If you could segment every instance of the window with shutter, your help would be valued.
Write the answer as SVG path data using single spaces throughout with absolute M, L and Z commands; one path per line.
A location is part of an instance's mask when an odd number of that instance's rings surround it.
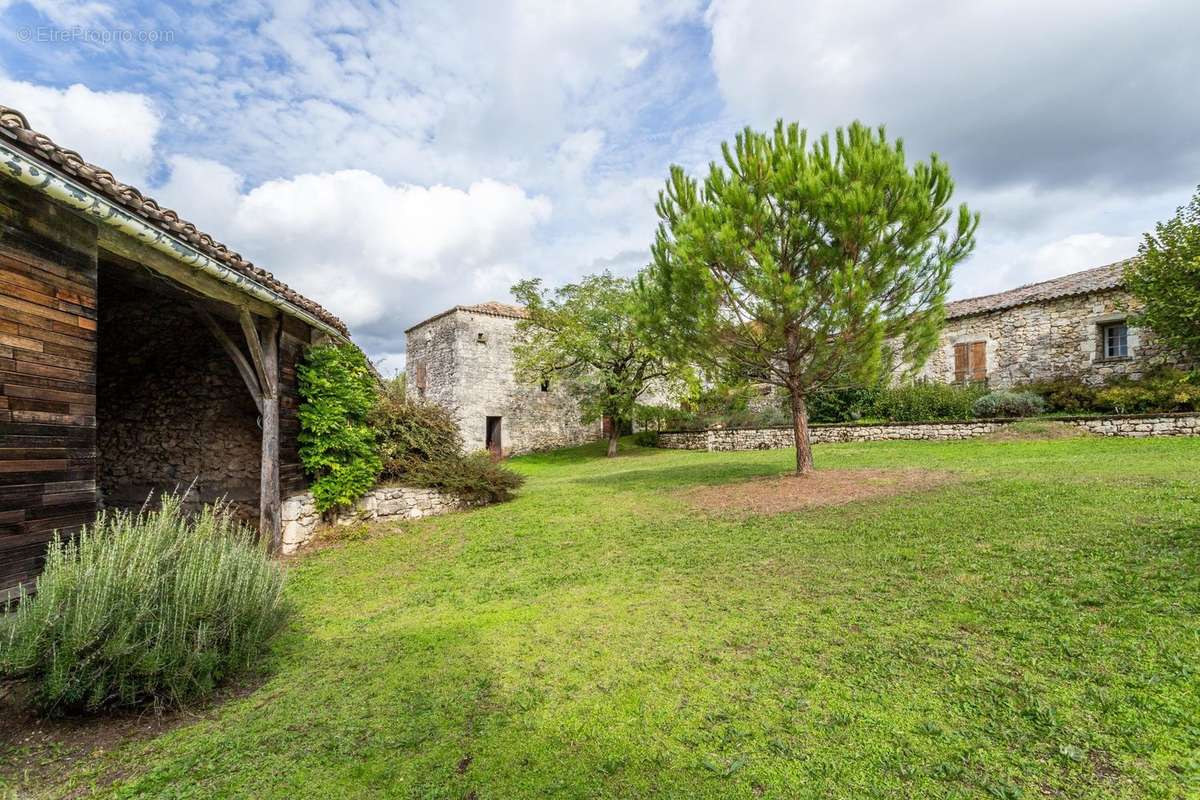
M 419 398 L 424 398 L 426 394 L 427 382 L 426 366 L 424 362 L 418 362 L 415 366 L 415 382 L 418 395 Z
M 954 345 L 954 380 L 958 383 L 987 381 L 986 351 L 986 341 L 958 343 Z
M 980 382 L 985 381 L 987 376 L 986 361 L 986 342 L 977 342 L 971 343 L 971 353 L 970 357 L 971 377 L 972 381 Z

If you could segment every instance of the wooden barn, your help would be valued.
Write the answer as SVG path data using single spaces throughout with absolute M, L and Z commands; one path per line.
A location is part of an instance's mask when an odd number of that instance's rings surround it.
M 102 508 L 141 506 L 152 492 L 187 491 L 186 502 L 197 505 L 224 497 L 260 525 L 263 535 L 279 546 L 281 498 L 307 488 L 298 457 L 298 403 L 295 366 L 305 347 L 324 340 L 348 341 L 345 327 L 337 318 L 149 198 L 32 129 L 22 114 L 0 105 L 0 595 L 36 577 L 53 531 L 75 532 Z

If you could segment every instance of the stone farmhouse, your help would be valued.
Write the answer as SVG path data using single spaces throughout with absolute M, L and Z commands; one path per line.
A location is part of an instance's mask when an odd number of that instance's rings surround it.
M 1128 318 L 1138 305 L 1122 284 L 1127 260 L 1002 292 L 948 303 L 939 346 L 917 377 L 938 382 L 984 382 L 996 389 L 1035 380 L 1070 376 L 1096 385 L 1115 375 L 1137 378 L 1154 365 L 1190 367 L 1184 359 L 1156 344 L 1152 332 L 1131 326 Z M 603 436 L 602 424 L 580 424 L 578 406 L 560 385 L 523 385 L 515 379 L 512 349 L 518 321 L 526 316 L 521 307 L 491 301 L 480 305 L 456 306 L 407 329 L 407 390 L 410 396 L 434 401 L 456 414 L 467 450 L 487 449 L 505 455 L 584 443 Z
M 1128 260 L 1001 292 L 952 302 L 946 305 L 946 321 L 938 348 L 921 370 L 920 377 L 938 382 L 985 382 L 992 388 L 1003 388 L 1035 380 L 1070 377 L 1095 385 L 1115 376 L 1139 377 L 1150 367 L 1161 365 L 1189 367 L 1179 354 L 1168 351 L 1155 341 L 1153 333 L 1130 325 L 1129 315 L 1138 309 L 1137 301 L 1124 289 L 1123 276 Z
M 580 444 L 602 437 L 603 423 L 583 424 L 579 406 L 560 383 L 552 379 L 530 384 L 517 381 L 513 351 L 518 322 L 527 316 L 521 307 L 497 302 L 455 306 L 407 329 L 406 383 L 408 396 L 433 401 L 456 416 L 467 452 L 487 449 L 498 457 Z
M 298 454 L 298 399 L 295 365 L 307 346 L 320 341 L 348 341 L 346 328 L 337 318 L 169 210 L 36 131 L 18 111 L 0 106 L 0 598 L 19 584 L 30 584 L 41 569 L 48 540 L 56 530 L 68 535 L 93 520 L 99 509 L 142 505 L 150 493 L 187 489 L 189 505 L 226 498 L 247 518 L 256 520 L 270 545 L 281 546 L 281 499 L 308 489 Z

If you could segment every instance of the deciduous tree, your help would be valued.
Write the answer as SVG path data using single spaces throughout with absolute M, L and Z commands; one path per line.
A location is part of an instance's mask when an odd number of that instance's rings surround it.
M 637 298 L 632 281 L 604 272 L 550 292 L 543 289 L 539 279 L 524 280 L 513 287 L 512 294 L 526 309 L 529 317 L 518 324 L 519 341 L 514 350 L 519 378 L 530 382 L 561 381 L 580 402 L 585 422 L 607 417 L 610 421 L 608 456 L 616 456 L 621 426 L 632 419 L 636 402 L 655 381 L 668 387 L 677 373 L 663 350 L 638 324 L 634 308 Z
M 1139 248 L 1139 258 L 1125 272 L 1127 287 L 1145 306 L 1135 318 L 1137 324 L 1149 327 L 1167 344 L 1195 357 L 1200 357 L 1200 186 L 1189 204 L 1178 209 L 1174 217 L 1157 225 L 1154 232 L 1146 234 Z
M 936 156 L 909 166 L 902 142 L 858 123 L 809 144 L 805 130 L 778 122 L 772 135 L 747 129 L 722 146 L 724 165 L 713 163 L 703 185 L 674 165 L 657 205 L 660 223 L 652 251 L 652 262 L 640 283 L 646 310 L 644 319 L 681 358 L 743 373 L 785 389 L 790 399 L 798 474 L 812 471 L 805 397 L 823 386 L 875 377 L 887 344 L 900 362 L 915 370 L 936 345 L 952 268 L 971 252 L 978 219 L 963 205 L 955 211 L 950 207 L 953 185 L 947 165 Z

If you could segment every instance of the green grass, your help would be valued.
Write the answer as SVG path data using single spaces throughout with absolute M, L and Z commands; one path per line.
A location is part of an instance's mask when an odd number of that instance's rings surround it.
M 513 503 L 406 525 L 309 555 L 292 566 L 288 591 L 300 612 L 272 650 L 266 683 L 181 727 L 76 763 L 49 786 L 29 786 L 10 775 L 11 790 L 56 796 L 321 798 L 724 797 L 1196 797 L 1200 786 L 1200 439 L 1125 440 L 1074 438 L 1044 441 L 829 445 L 815 449 L 819 468 L 925 468 L 958 472 L 960 480 L 930 492 L 768 517 L 711 517 L 688 506 L 676 490 L 785 472 L 791 451 L 720 454 L 637 450 L 606 461 L 594 447 L 514 460 L 530 480 Z

